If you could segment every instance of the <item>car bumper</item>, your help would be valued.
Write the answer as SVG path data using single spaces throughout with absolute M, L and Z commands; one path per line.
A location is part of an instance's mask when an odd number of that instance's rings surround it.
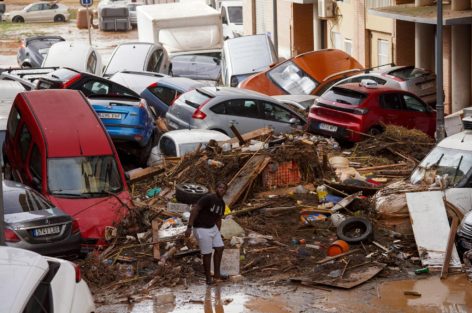
M 81 241 L 80 232 L 72 235 L 67 239 L 55 242 L 43 243 L 37 243 L 33 244 L 25 241 L 15 242 L 17 243 L 7 242 L 7 246 L 25 249 L 36 252 L 42 255 L 57 257 L 78 257 L 80 250 L 80 245 Z
M 336 124 L 321 120 L 309 118 L 307 125 L 307 130 L 308 132 L 334 138 L 353 142 L 357 142 L 362 140 L 362 136 L 358 133 L 361 132 L 360 127 L 355 127 Z
M 112 126 L 106 125 L 106 129 L 113 141 L 116 141 L 122 143 L 127 142 L 139 145 L 140 146 L 145 146 L 149 141 L 153 130 L 147 130 L 143 128 L 138 127 L 122 126 L 116 127 L 118 126 Z

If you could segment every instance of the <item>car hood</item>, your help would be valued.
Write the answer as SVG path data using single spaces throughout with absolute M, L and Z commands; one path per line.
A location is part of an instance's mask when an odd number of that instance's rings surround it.
M 55 205 L 61 208 L 75 219 L 78 221 L 82 238 L 104 238 L 104 231 L 106 226 L 113 226 L 120 222 L 125 217 L 128 212 L 128 208 L 131 204 L 131 198 L 128 192 L 124 191 L 115 196 L 111 196 L 92 198 L 63 198 L 49 195 L 48 199 Z

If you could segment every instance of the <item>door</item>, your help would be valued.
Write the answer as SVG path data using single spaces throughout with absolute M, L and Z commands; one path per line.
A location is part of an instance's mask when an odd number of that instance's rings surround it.
M 43 6 L 45 6 L 46 5 L 42 3 L 38 3 L 33 5 L 26 11 L 25 16 L 25 21 L 32 22 L 36 22 L 41 20 L 42 18 L 43 10 Z
M 408 113 L 409 117 L 409 128 L 413 128 L 418 129 L 433 137 L 435 128 L 435 116 L 434 111 L 431 111 L 424 102 L 417 98 L 412 95 L 407 94 L 403 94 L 402 97 L 404 102 L 405 108 Z
M 386 124 L 393 124 L 403 126 L 409 128 L 410 126 L 410 117 L 404 108 L 404 104 L 403 99 L 401 94 L 397 93 L 386 93 L 381 95 L 379 99 L 380 110 L 377 115 L 378 116 L 374 116 L 375 119 Z M 371 115 L 376 113 L 370 112 Z M 364 130 L 368 132 L 368 129 Z
M 260 113 L 258 108 L 257 101 L 249 99 L 233 99 L 221 103 L 214 106 L 210 109 L 213 113 L 217 114 L 211 124 L 210 128 L 214 129 L 219 128 L 225 131 L 230 137 L 233 133 L 230 128 L 233 124 L 241 134 L 245 133 L 264 126 L 264 120 L 260 119 Z
M 268 126 L 273 128 L 276 133 L 283 133 L 290 132 L 298 125 L 302 126 L 302 121 L 297 115 L 290 111 L 282 107 L 277 104 L 263 101 L 260 101 L 260 111 L 262 112 L 263 126 Z

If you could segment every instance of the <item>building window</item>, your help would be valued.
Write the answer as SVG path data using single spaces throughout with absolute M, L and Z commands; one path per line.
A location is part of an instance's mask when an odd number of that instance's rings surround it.
M 375 8 L 386 7 L 395 5 L 392 0 L 367 0 L 367 9 Z
M 387 40 L 379 39 L 377 43 L 378 55 L 378 64 L 376 65 L 385 65 L 391 63 L 390 60 L 390 42 Z
M 344 49 L 344 39 L 341 33 L 336 32 L 332 32 L 332 42 L 335 49 L 345 50 Z
M 350 55 L 352 55 L 352 40 L 348 39 L 345 39 L 344 42 L 344 51 Z

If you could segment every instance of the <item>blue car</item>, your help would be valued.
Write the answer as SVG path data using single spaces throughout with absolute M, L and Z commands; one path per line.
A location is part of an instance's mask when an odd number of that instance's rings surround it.
M 142 91 L 140 96 L 146 100 L 155 110 L 157 115 L 164 117 L 168 109 L 181 94 L 197 88 L 208 86 L 208 84 L 183 77 L 173 77 L 165 76 L 167 77 L 157 78 L 155 83 L 152 84 Z
M 141 165 L 145 165 L 157 137 L 155 123 L 155 115 L 145 100 L 136 97 L 128 96 L 115 96 L 105 95 L 103 96 L 95 96 L 89 97 L 90 103 L 97 114 L 100 118 L 118 150 L 134 155 Z

